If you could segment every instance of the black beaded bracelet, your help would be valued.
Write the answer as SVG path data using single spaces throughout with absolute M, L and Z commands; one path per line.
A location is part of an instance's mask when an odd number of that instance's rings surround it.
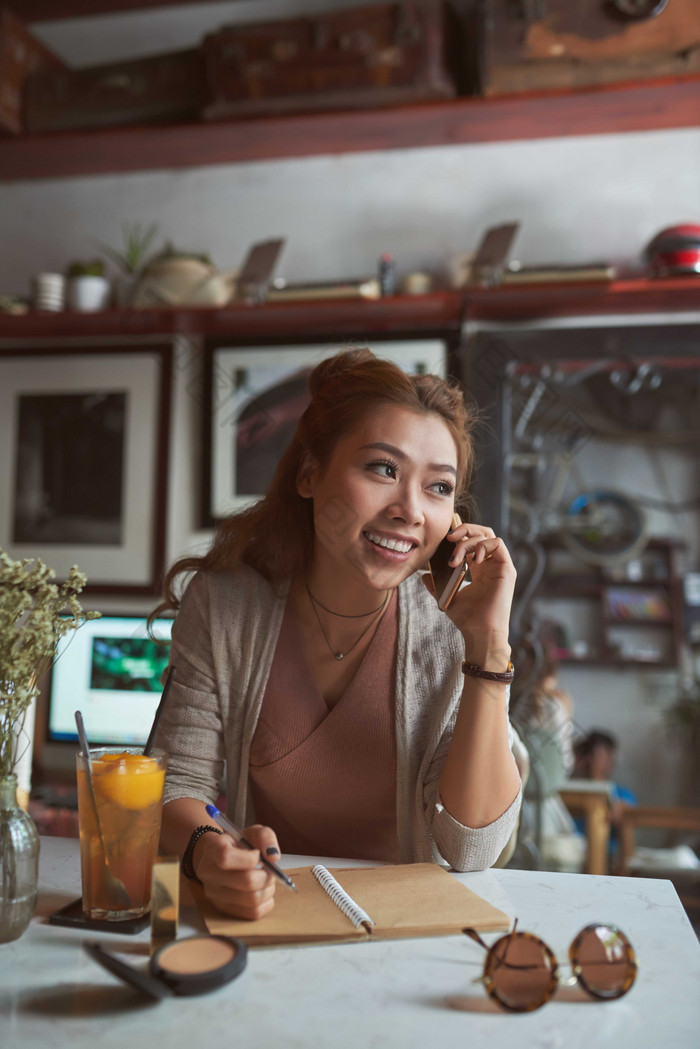
M 194 848 L 198 840 L 206 833 L 211 832 L 221 835 L 223 831 L 210 825 L 199 825 L 193 832 L 184 851 L 181 863 L 181 869 L 184 876 L 189 880 L 201 883 L 194 870 L 192 861 L 193 857 Z
M 462 671 L 466 676 L 508 684 L 512 682 L 514 678 L 514 668 L 512 662 L 508 661 L 508 666 L 506 672 L 495 672 L 487 671 L 477 665 L 471 664 L 466 661 L 462 663 Z

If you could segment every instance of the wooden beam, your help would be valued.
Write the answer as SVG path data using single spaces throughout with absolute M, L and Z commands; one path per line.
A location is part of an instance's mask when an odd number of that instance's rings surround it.
M 0 181 L 27 178 L 52 178 L 143 170 L 172 169 L 284 158 L 435 146 L 695 127 L 700 126 L 700 74 L 657 81 L 636 82 L 591 89 L 442 101 L 378 109 L 299 114 L 222 122 L 142 126 L 22 136 L 0 142 Z

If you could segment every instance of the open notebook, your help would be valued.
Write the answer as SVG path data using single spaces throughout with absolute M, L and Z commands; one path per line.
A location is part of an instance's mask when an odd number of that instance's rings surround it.
M 320 865 L 285 871 L 295 883 L 298 891 L 294 893 L 280 886 L 275 895 L 275 906 L 269 914 L 254 923 L 225 917 L 205 899 L 200 905 L 210 933 L 237 937 L 252 945 L 331 942 L 447 935 L 459 933 L 464 926 L 483 930 L 508 930 L 512 924 L 508 916 L 471 891 L 443 868 L 429 862 L 372 868 L 335 868 L 330 872 Z

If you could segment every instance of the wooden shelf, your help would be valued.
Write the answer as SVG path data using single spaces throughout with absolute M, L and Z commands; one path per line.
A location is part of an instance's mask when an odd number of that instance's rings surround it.
M 95 313 L 64 312 L 55 314 L 31 312 L 22 316 L 0 315 L 0 340 L 4 345 L 20 340 L 178 335 L 228 336 L 237 339 L 261 340 L 278 337 L 291 342 L 295 338 L 314 337 L 341 338 L 345 336 L 361 337 L 366 334 L 456 335 L 460 330 L 464 307 L 462 295 L 456 291 L 419 296 L 398 296 L 371 301 L 355 300 L 334 300 L 256 305 L 232 305 L 220 308 L 172 308 L 133 310 L 112 310 Z
M 549 91 L 484 98 L 464 98 L 389 108 L 289 115 L 208 124 L 156 125 L 34 135 L 2 140 L 0 151 L 0 181 L 68 177 L 160 169 L 172 169 L 298 157 L 409 148 L 655 130 L 698 126 L 700 107 L 700 74 L 624 83 L 565 91 Z
M 182 335 L 226 336 L 255 341 L 270 338 L 299 339 L 307 337 L 334 338 L 391 335 L 457 337 L 466 317 L 509 321 L 514 315 L 542 318 L 559 315 L 628 313 L 637 314 L 659 310 L 666 312 L 700 310 L 700 276 L 662 280 L 642 279 L 612 282 L 602 287 L 577 284 L 531 286 L 517 291 L 518 309 L 513 310 L 513 289 L 505 287 L 489 289 L 467 288 L 462 291 L 441 291 L 419 296 L 398 295 L 377 300 L 334 300 L 213 307 L 166 308 L 137 310 L 114 309 L 97 313 L 64 312 L 56 314 L 32 312 L 19 316 L 0 313 L 0 342 L 6 345 L 17 340 Z
M 679 540 L 657 536 L 649 539 L 645 548 L 638 556 L 643 559 L 648 553 L 664 555 L 666 579 L 622 580 L 611 580 L 602 566 L 595 567 L 594 572 L 562 572 L 545 577 L 533 598 L 535 602 L 552 600 L 581 601 L 594 601 L 601 609 L 595 621 L 599 629 L 594 628 L 592 620 L 587 620 L 586 630 L 596 634 L 589 647 L 591 654 L 579 658 L 574 655 L 568 639 L 556 652 L 557 659 L 563 664 L 569 665 L 620 667 L 647 667 L 668 668 L 677 666 L 682 638 L 683 612 L 680 581 L 677 570 L 676 551 L 684 545 Z M 611 613 L 606 600 L 611 591 L 630 591 L 639 595 L 644 590 L 662 592 L 668 600 L 668 607 L 664 607 L 662 615 L 655 618 L 638 615 L 626 618 Z M 611 638 L 609 631 L 625 631 L 629 629 L 663 630 L 668 643 L 659 650 L 659 658 L 644 658 L 642 654 L 635 656 L 627 647 L 624 655 L 618 653 L 618 646 Z M 565 626 L 560 623 L 559 628 L 564 632 Z M 551 550 L 562 550 L 555 545 Z
M 605 656 L 580 658 L 574 657 L 566 657 L 559 655 L 557 659 L 560 665 L 570 666 L 575 665 L 592 667 L 597 666 L 625 668 L 643 668 L 660 669 L 677 668 L 677 663 L 672 660 L 648 660 L 627 658 L 603 657 Z
M 588 598 L 595 599 L 605 594 L 609 590 L 668 590 L 672 584 L 670 579 L 625 580 L 621 581 L 586 579 L 582 576 L 562 576 L 546 578 L 542 585 L 541 596 L 549 599 L 572 598 Z
M 628 278 L 603 283 L 549 284 L 522 286 L 504 285 L 489 289 L 472 288 L 468 290 L 468 317 L 474 320 L 509 321 L 531 320 L 548 317 L 574 317 L 578 316 L 686 311 L 700 311 L 700 275 L 660 279 Z
M 661 628 L 674 628 L 674 624 L 670 618 L 664 619 L 648 619 L 638 618 L 624 619 L 609 617 L 604 617 L 602 621 L 604 625 L 615 627 L 638 627 Z
M 536 596 L 549 600 L 567 599 L 576 600 L 587 599 L 596 601 L 600 599 L 602 591 L 602 585 L 598 582 L 593 581 L 589 583 L 573 582 L 569 583 L 566 578 L 557 581 L 545 580 Z

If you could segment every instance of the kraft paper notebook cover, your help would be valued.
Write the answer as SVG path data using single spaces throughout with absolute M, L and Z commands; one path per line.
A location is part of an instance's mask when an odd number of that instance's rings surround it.
M 222 915 L 206 900 L 200 905 L 210 933 L 238 937 L 250 945 L 293 944 L 419 937 L 457 934 L 464 926 L 483 930 L 509 930 L 511 922 L 507 915 L 475 894 L 444 869 L 430 862 L 372 868 L 342 868 L 306 867 L 285 871 L 297 885 L 297 894 L 279 886 L 275 896 L 275 906 L 270 914 L 255 922 L 235 920 Z M 364 921 L 360 914 L 354 914 L 354 903 L 374 924 Z

